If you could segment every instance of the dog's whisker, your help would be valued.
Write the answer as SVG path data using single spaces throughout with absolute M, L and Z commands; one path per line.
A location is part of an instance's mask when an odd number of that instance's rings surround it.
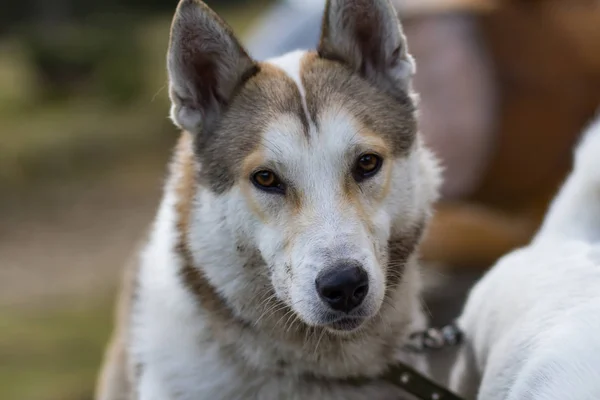
M 276 303 L 275 305 L 266 311 L 254 322 L 254 326 L 257 326 L 259 322 L 265 318 L 269 317 L 286 308 L 287 306 L 284 304 L 278 304 Z
M 275 326 L 279 326 L 280 322 L 287 317 L 288 319 L 290 315 L 291 316 L 294 317 L 294 310 L 290 309 L 286 312 L 285 312 L 275 324 Z M 287 323 L 287 319 L 285 324 L 284 322 L 284 324 L 282 330 L 284 333 L 285 331 L 285 327 Z
M 396 312 L 400 313 L 400 312 L 393 303 L 388 297 L 384 297 L 382 301 L 382 303 L 390 307 Z
M 430 317 L 428 318 L 433 318 L 433 315 L 430 309 L 422 295 L 419 295 L 418 298 L 422 306 L 422 308 L 426 314 Z
M 320 335 L 318 340 L 315 346 L 314 353 L 314 357 L 316 358 L 318 353 L 318 349 L 322 339 L 326 333 L 326 330 L 324 329 L 322 329 L 321 335 Z

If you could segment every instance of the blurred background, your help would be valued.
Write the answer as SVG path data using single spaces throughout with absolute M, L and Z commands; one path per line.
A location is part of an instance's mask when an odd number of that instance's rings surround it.
M 111 327 L 115 291 L 125 262 L 146 231 L 156 209 L 168 158 L 177 134 L 169 120 L 164 62 L 170 21 L 178 0 L 0 0 L 0 400 L 92 400 L 94 380 Z M 597 1 L 554 2 L 547 0 L 501 7 L 500 2 L 469 0 L 399 0 L 395 3 L 405 18 L 408 39 L 419 66 L 416 87 L 422 93 L 423 133 L 447 165 L 443 202 L 425 247 L 425 258 L 437 266 L 436 275 L 447 277 L 481 273 L 501 254 L 528 240 L 556 187 L 570 166 L 570 148 L 600 102 L 600 21 Z M 216 0 L 207 2 L 243 37 L 253 55 L 260 59 L 298 47 L 315 47 L 323 1 Z M 467 286 L 445 279 L 431 298 L 432 308 L 452 297 L 459 304 Z
M 156 208 L 168 158 L 177 133 L 168 119 L 165 62 L 169 25 L 178 0 L 0 0 L 0 400 L 91 400 L 94 379 L 111 326 L 112 308 L 120 271 L 137 242 L 141 240 Z M 209 1 L 238 31 L 243 34 L 269 3 L 265 1 Z

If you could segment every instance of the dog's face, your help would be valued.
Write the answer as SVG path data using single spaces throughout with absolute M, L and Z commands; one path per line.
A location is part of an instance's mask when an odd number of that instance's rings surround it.
M 256 250 L 264 261 L 264 270 L 255 273 L 268 277 L 274 294 L 308 325 L 326 327 L 334 332 L 352 331 L 377 314 L 383 302 L 392 276 L 395 280 L 400 271 L 389 263 L 389 241 L 400 236 L 418 237 L 435 195 L 436 176 L 428 176 L 423 164 L 431 161 L 417 138 L 413 96 L 410 92 L 410 81 L 414 68 L 394 11 L 388 0 L 332 0 L 327 3 L 319 52 L 295 52 L 264 63 L 257 63 L 248 56 L 221 20 L 199 1 L 185 0 L 180 3 L 173 27 L 169 59 L 173 119 L 178 125 L 194 134 L 202 184 L 208 193 L 202 201 L 215 204 L 214 211 L 222 213 L 239 246 Z

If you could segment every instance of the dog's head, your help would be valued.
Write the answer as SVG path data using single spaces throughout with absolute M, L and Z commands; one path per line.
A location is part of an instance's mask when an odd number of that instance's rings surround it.
M 390 0 L 328 0 L 318 52 L 296 52 L 262 63 L 253 61 L 229 29 L 207 6 L 196 0 L 182 0 L 173 24 L 168 60 L 172 106 L 171 115 L 176 124 L 194 135 L 202 193 L 201 200 L 204 214 L 214 213 L 215 226 L 225 227 L 236 241 L 227 246 L 254 250 L 264 262 L 255 274 L 267 277 L 273 294 L 309 326 L 324 326 L 335 332 L 352 331 L 378 313 L 391 284 L 401 278 L 401 266 L 390 261 L 390 242 L 400 241 L 404 252 L 413 253 L 436 193 L 437 179 L 434 163 L 417 136 L 415 98 L 411 91 L 411 80 L 415 67 Z M 241 271 L 220 272 L 234 281 Z M 202 226 L 199 230 L 212 230 L 211 226 Z

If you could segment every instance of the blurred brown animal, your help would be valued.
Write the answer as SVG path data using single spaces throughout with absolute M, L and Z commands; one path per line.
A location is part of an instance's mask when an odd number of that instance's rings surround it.
M 422 249 L 424 260 L 440 262 L 447 267 L 483 269 L 512 249 L 528 242 L 540 223 L 548 202 L 568 171 L 572 149 L 582 128 L 590 121 L 600 103 L 600 0 L 580 0 L 498 1 L 486 0 L 396 0 L 400 16 L 405 19 L 406 32 L 418 65 L 416 85 L 423 102 L 423 129 L 448 166 L 447 189 Z

